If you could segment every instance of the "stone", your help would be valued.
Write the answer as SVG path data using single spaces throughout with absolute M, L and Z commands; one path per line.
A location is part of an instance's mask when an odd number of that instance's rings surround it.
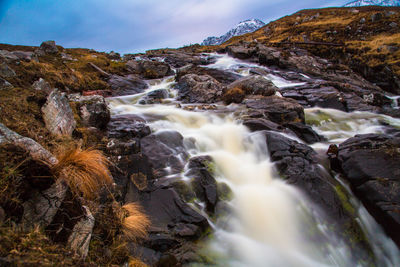
M 68 187 L 62 179 L 58 179 L 51 187 L 42 192 L 34 191 L 30 199 L 23 203 L 24 210 L 21 222 L 23 226 L 27 228 L 31 227 L 36 224 L 38 224 L 44 227 L 48 226 L 52 222 L 64 199 L 65 198 Z
M 222 94 L 222 86 L 219 82 L 209 75 L 205 75 L 187 74 L 181 78 L 176 87 L 178 90 L 178 99 L 186 103 L 213 103 L 219 101 Z
M 395 22 L 392 22 L 388 25 L 392 28 L 397 28 L 398 26 L 399 25 Z
M 0 62 L 0 76 L 4 78 L 8 78 L 15 77 L 16 75 L 15 71 L 6 64 L 7 63 L 2 62 L 1 64 Z
M 87 127 L 95 127 L 99 129 L 106 129 L 107 125 L 110 120 L 110 111 L 106 102 L 103 96 L 94 95 L 92 96 L 82 96 L 74 100 L 75 105 L 79 116 L 81 125 Z
M 148 135 L 152 132 L 144 119 L 136 115 L 132 114 L 128 114 L 126 115 L 116 115 L 111 117 L 109 122 L 107 126 L 108 137 L 118 139 L 125 140 L 129 140 L 135 138 L 141 138 Z
M 397 245 L 400 245 L 400 178 L 400 170 L 399 166 L 400 158 L 400 135 L 393 136 L 382 134 L 364 134 L 353 137 L 340 144 L 338 150 L 337 157 L 331 157 L 331 162 L 333 166 L 337 166 L 335 170 L 342 173 L 345 179 L 349 182 L 352 189 L 355 194 L 362 202 L 374 218 L 381 224 L 388 235 L 395 241 Z
M 43 119 L 46 125 L 46 127 L 52 134 L 59 135 L 67 135 L 71 136 L 76 126 L 76 121 L 75 121 L 73 112 L 69 104 L 67 97 L 62 93 L 58 89 L 54 89 L 47 98 L 46 104 L 42 107 Z
M 117 60 L 117 61 L 121 59 L 121 58 L 120 54 L 113 51 L 111 51 L 108 55 L 107 53 L 107 57 L 112 60 Z
M 144 77 L 150 79 L 155 79 L 164 77 L 173 74 L 173 72 L 168 64 L 162 62 L 154 61 L 141 61 L 140 64 L 141 72 Z
M 108 83 L 112 89 L 112 96 L 118 96 L 131 95 L 143 92 L 144 90 L 148 88 L 148 84 L 135 75 L 122 76 L 116 75 L 112 75 L 107 82 L 109 82 Z
M 93 230 L 95 223 L 95 219 L 91 213 L 88 207 L 84 206 L 82 207 L 85 213 L 82 219 L 76 223 L 73 229 L 71 234 L 68 239 L 68 246 L 77 254 L 83 259 L 87 256 L 89 249 L 90 241 L 92 236 Z
M 6 80 L 0 77 L 0 90 L 5 90 L 12 89 L 13 87 L 13 85 Z
M 38 78 L 40 79 L 36 81 L 32 84 L 32 87 L 34 90 L 43 91 L 47 93 L 50 93 L 52 89 L 50 85 L 47 81 L 42 78 Z
M 45 54 L 57 54 L 59 52 L 57 47 L 55 41 L 44 41 L 40 46 L 39 50 Z
M 0 58 L 6 60 L 4 61 L 9 62 L 18 61 L 19 59 L 14 53 L 6 50 L 0 50 Z
M 297 136 L 308 144 L 312 144 L 323 140 L 324 139 L 320 136 L 309 126 L 299 122 L 294 122 L 290 123 L 284 125 L 294 132 Z
M 167 98 L 169 94 L 167 89 L 158 89 L 150 92 L 140 99 L 138 103 L 141 104 L 150 104 L 161 103 L 162 99 L 163 99 Z
M 163 177 L 163 176 L 176 173 L 180 173 L 183 169 L 185 160 L 188 158 L 188 154 L 185 149 L 183 141 L 183 136 L 179 132 L 173 131 L 161 131 L 147 136 L 141 139 L 141 148 L 142 154 L 146 156 L 149 160 L 154 170 L 154 176 L 157 178 Z
M 242 46 L 228 46 L 226 49 L 227 53 L 232 56 L 236 58 L 243 59 L 248 59 L 252 57 L 255 52 L 255 48 L 249 48 Z
M 219 82 L 224 85 L 227 85 L 241 78 L 241 75 L 228 71 L 223 70 L 191 65 L 189 66 L 181 69 L 177 71 L 176 81 L 178 81 L 179 82 L 181 78 L 188 74 L 204 75 L 208 75 L 212 77 Z
M 256 110 L 260 112 L 268 119 L 275 123 L 282 124 L 293 122 L 300 122 L 304 123 L 304 108 L 293 99 L 275 96 L 268 96 L 254 99 L 250 99 L 244 100 L 247 108 Z

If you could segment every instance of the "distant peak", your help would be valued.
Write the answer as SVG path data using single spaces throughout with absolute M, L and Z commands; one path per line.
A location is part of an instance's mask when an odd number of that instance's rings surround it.
M 400 6 L 400 0 L 354 0 L 356 1 L 352 1 L 344 5 L 344 7 L 355 7 L 372 5 L 381 6 Z
M 225 34 L 219 37 L 209 37 L 205 39 L 202 43 L 202 45 L 218 45 L 223 43 L 235 36 L 239 36 L 248 33 L 253 32 L 260 28 L 264 26 L 265 24 L 264 22 L 258 19 L 250 19 L 239 22 L 234 28 L 231 29 Z

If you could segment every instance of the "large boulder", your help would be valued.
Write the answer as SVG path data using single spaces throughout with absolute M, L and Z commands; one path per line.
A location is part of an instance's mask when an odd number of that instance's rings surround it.
M 333 155 L 331 160 L 333 166 L 336 166 L 336 170 L 341 172 L 348 181 L 357 197 L 361 200 L 372 215 L 384 228 L 388 235 L 400 246 L 400 170 L 399 166 L 400 158 L 400 134 L 397 132 L 394 136 L 373 134 L 357 135 L 340 144 L 337 152 L 337 156 Z
M 108 137 L 122 140 L 126 140 L 128 141 L 135 138 L 141 138 L 150 135 L 151 131 L 145 120 L 143 118 L 133 114 L 127 114 L 125 115 L 115 115 L 111 117 L 110 121 L 107 126 L 108 133 Z
M 250 109 L 249 114 L 253 109 L 255 116 L 263 116 L 273 122 L 280 124 L 284 124 L 292 122 L 305 122 L 304 115 L 304 108 L 293 99 L 275 96 L 269 96 L 267 97 L 260 97 L 248 99 L 245 100 L 246 107 Z M 250 113 L 250 117 L 252 116 Z
M 139 104 L 150 104 L 161 103 L 162 101 L 162 99 L 168 98 L 169 94 L 168 90 L 166 89 L 158 89 L 148 93 L 143 97 L 139 100 Z
M 73 112 L 69 104 L 69 102 L 65 94 L 60 92 L 59 90 L 55 89 L 50 94 L 47 98 L 46 104 L 42 107 L 43 119 L 46 125 L 46 127 L 52 134 L 59 135 L 67 135 L 71 136 L 76 126 L 76 121 L 75 121 Z
M 51 54 L 57 54 L 59 52 L 57 47 L 55 41 L 45 41 L 43 42 L 42 42 L 37 53 L 40 55 Z
M 43 91 L 47 93 L 50 93 L 52 89 L 50 85 L 47 81 L 42 78 L 38 78 L 40 79 L 36 81 L 32 84 L 32 88 L 35 90 L 39 91 Z
M 168 64 L 163 62 L 158 61 L 144 60 L 143 61 L 129 60 L 126 64 L 128 70 L 132 73 L 138 74 L 145 78 L 149 79 L 153 79 L 160 78 L 173 74 L 173 72 Z
M 183 101 L 185 103 L 213 103 L 219 101 L 222 94 L 222 86 L 219 82 L 209 75 L 205 75 L 187 74 L 180 79 L 176 86 L 178 90 L 178 99 Z
M 226 49 L 227 53 L 232 56 L 236 58 L 243 59 L 247 59 L 251 58 L 256 51 L 256 48 L 250 48 L 242 46 L 228 46 Z
M 112 95 L 114 96 L 118 96 L 131 95 L 143 92 L 145 90 L 144 89 L 148 88 L 148 84 L 135 75 L 122 76 L 116 75 L 110 75 L 112 76 L 108 79 L 108 83 L 112 89 Z
M 226 90 L 223 97 L 225 103 L 229 103 L 233 102 L 238 103 L 242 102 L 246 95 L 257 95 L 270 96 L 275 94 L 279 89 L 270 81 L 261 76 L 257 75 L 253 75 L 251 76 L 245 77 L 235 81 L 227 86 Z
M 181 78 L 188 74 L 204 75 L 208 75 L 212 77 L 222 84 L 227 85 L 241 78 L 241 75 L 228 71 L 217 69 L 191 65 L 181 69 L 177 72 L 176 80 L 179 82 Z

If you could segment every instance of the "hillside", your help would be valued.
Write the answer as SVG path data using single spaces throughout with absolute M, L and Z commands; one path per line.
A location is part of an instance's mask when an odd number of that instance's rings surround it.
M 199 51 L 217 51 L 227 47 L 246 43 L 246 45 L 255 46 L 262 44 L 267 46 L 283 48 L 297 47 L 305 49 L 315 55 L 349 66 L 368 80 L 375 83 L 387 91 L 400 94 L 400 7 L 360 7 L 356 8 L 334 8 L 303 10 L 277 20 L 270 23 L 255 32 L 241 36 L 232 38 L 218 47 L 201 47 Z

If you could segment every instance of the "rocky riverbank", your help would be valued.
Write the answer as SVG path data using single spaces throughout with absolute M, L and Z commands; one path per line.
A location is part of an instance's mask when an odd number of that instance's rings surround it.
M 344 243 L 350 252 L 347 260 L 367 265 L 384 262 L 360 222 L 360 215 L 351 200 L 352 191 L 393 241 L 399 246 L 398 217 L 399 157 L 399 117 L 398 100 L 393 93 L 398 92 L 394 85 L 380 86 L 381 80 L 359 72 L 351 65 L 300 47 L 268 46 L 260 42 L 232 43 L 218 48 L 219 53 L 204 53 L 195 48 L 150 51 L 146 54 L 121 56 L 116 53 L 102 53 L 85 49 L 65 49 L 50 41 L 38 47 L 0 45 L 0 139 L 1 177 L 0 216 L 1 228 L 7 238 L 1 241 L 0 259 L 3 264 L 45 264 L 45 261 L 87 265 L 125 264 L 130 261 L 133 266 L 175 266 L 195 264 L 218 264 L 218 257 L 207 251 L 207 244 L 219 229 L 229 229 L 234 211 L 235 185 L 220 178 L 225 173 L 216 153 L 199 153 L 202 141 L 190 131 L 189 138 L 184 127 L 198 130 L 210 121 L 217 125 L 233 121 L 219 142 L 241 147 L 235 138 L 230 141 L 229 129 L 236 128 L 259 136 L 265 153 L 274 164 L 272 172 L 304 195 L 310 206 L 306 211 L 322 222 L 310 222 L 307 229 L 316 228 L 307 236 L 331 256 L 331 248 Z M 93 199 L 60 182 L 51 162 L 59 149 L 71 147 L 95 148 L 101 151 L 111 163 L 109 168 L 113 181 Z M 312 115 L 307 109 L 317 107 L 380 116 L 387 119 L 364 119 L 373 122 L 375 127 L 365 135 L 360 135 L 338 142 L 319 126 L 336 121 L 322 112 Z M 139 203 L 151 222 L 147 237 L 140 236 L 137 240 L 125 239 L 123 230 L 114 227 L 115 205 Z M 58 255 L 38 260 L 34 246 L 44 246 L 43 250 L 51 255 L 57 247 L 63 248 Z M 326 225 L 337 239 L 334 243 L 325 232 L 317 229 L 318 223 Z M 47 156 L 47 164 L 33 155 L 38 148 Z M 32 247 L 21 245 L 29 236 Z M 343 180 L 350 185 L 351 192 L 342 184 Z M 43 200 L 38 212 L 38 198 Z M 389 255 L 385 260 L 395 265 Z M 83 226 L 87 235 L 79 234 Z

